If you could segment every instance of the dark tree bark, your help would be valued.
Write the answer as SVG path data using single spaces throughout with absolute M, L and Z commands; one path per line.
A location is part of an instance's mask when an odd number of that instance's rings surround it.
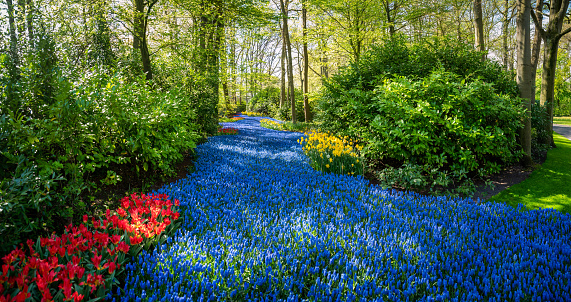
M 25 25 L 24 18 L 26 15 L 26 0 L 17 0 L 17 3 L 18 13 L 16 14 L 17 20 L 18 37 L 23 38 L 26 34 L 26 30 Z
M 384 5 L 385 13 L 387 20 L 388 27 L 389 31 L 389 36 L 392 38 L 394 36 L 395 32 L 395 25 L 391 15 L 391 8 L 390 6 L 391 2 L 389 1 L 384 1 Z
M 517 62 L 517 75 L 516 79 L 521 97 L 524 101 L 523 106 L 526 111 L 523 121 L 523 126 L 520 132 L 520 140 L 524 153 L 523 164 L 530 167 L 533 163 L 531 156 L 531 97 L 532 93 L 531 88 L 531 56 L 530 33 L 530 0 L 517 0 L 517 28 L 516 32 Z
M 308 80 L 309 58 L 308 53 L 307 30 L 307 16 L 306 1 L 302 1 L 302 9 L 303 31 L 303 61 L 304 65 L 303 72 L 303 83 L 304 105 L 304 109 L 305 121 L 308 122 L 312 119 L 311 113 L 308 101 L 308 97 L 309 89 Z
M 152 0 L 148 1 L 142 0 L 134 0 L 134 10 L 133 49 L 140 52 L 142 66 L 147 80 L 151 80 L 153 78 L 151 66 L 150 54 L 148 48 L 147 34 L 148 22 L 148 18 L 153 6 L 159 1 L 157 0 Z
M 503 14 L 502 27 L 502 32 L 503 56 L 503 63 L 505 70 L 509 70 L 509 55 L 508 34 L 510 20 L 509 15 L 509 0 L 505 0 L 504 3 L 504 9 L 502 13 Z
M 134 0 L 134 8 L 133 31 L 133 50 L 140 50 L 142 37 L 144 33 L 144 27 L 143 29 L 144 19 L 144 0 Z
M 283 28 L 283 40 L 286 46 L 287 62 L 288 83 L 289 95 L 291 106 L 292 122 L 295 123 L 297 122 L 296 118 L 295 97 L 294 81 L 293 72 L 293 62 L 291 50 L 291 44 L 289 35 L 288 20 L 288 11 L 286 3 L 289 4 L 289 0 L 287 0 L 284 4 L 284 0 L 280 0 L 281 12 L 282 16 Z
M 537 70 L 539 59 L 542 39 L 540 30 L 536 28 L 534 36 L 533 45 L 532 43 L 531 72 L 532 73 L 531 80 L 532 90 L 531 103 L 534 104 L 536 100 L 535 101 L 536 84 Z M 535 14 L 538 20 L 539 24 L 542 24 L 543 18 L 542 10 L 543 6 L 543 0 L 537 0 L 535 10 Z
M 549 21 L 546 29 L 544 30 L 540 21 L 533 10 L 532 15 L 536 28 L 540 33 L 544 43 L 544 54 L 543 67 L 540 102 L 546 107 L 548 121 L 545 130 L 549 135 L 547 139 L 543 143 L 555 146 L 553 139 L 553 109 L 554 97 L 555 75 L 557 60 L 557 54 L 560 38 L 571 31 L 571 26 L 562 32 L 562 27 L 569 5 L 569 0 L 553 0 L 550 4 L 550 8 Z
M 10 43 L 10 55 L 15 69 L 17 70 L 19 67 L 18 40 L 17 37 L 15 19 L 15 13 L 13 4 L 12 0 L 7 0 L 8 17 L 9 21 Z
M 482 6 L 482 0 L 474 0 L 473 4 L 474 14 L 474 19 L 475 41 L 475 47 L 478 51 L 485 52 L 484 31 L 483 27 Z M 486 56 L 484 53 L 482 59 L 484 60 Z
M 198 50 L 196 70 L 204 75 L 206 84 L 206 95 L 202 101 L 201 112 L 199 112 L 203 121 L 202 127 L 205 132 L 212 134 L 216 132 L 218 125 L 218 117 L 217 106 L 219 102 L 220 76 L 220 62 L 219 64 L 222 41 L 224 35 L 223 6 L 219 0 L 204 0 L 200 2 L 201 8 L 199 22 L 199 46 Z
M 34 4 L 32 0 L 27 0 L 27 5 L 28 7 L 26 20 L 27 22 L 28 37 L 29 45 L 32 47 L 34 43 L 34 37 L 33 20 L 33 16 L 35 9 Z
M 285 65 L 286 57 L 286 47 L 285 43 L 283 39 L 283 25 L 282 27 L 282 42 L 281 63 L 280 92 L 280 108 L 283 108 L 284 104 L 286 104 L 287 103 L 285 78 L 286 76 L 286 69 Z

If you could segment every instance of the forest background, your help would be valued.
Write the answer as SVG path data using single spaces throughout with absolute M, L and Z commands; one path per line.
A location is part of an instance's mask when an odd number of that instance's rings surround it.
M 427 75 L 441 75 L 445 83 L 463 83 L 462 77 L 476 81 L 470 88 L 478 95 L 498 94 L 497 104 L 524 96 L 530 124 L 525 135 L 516 133 L 525 117 L 522 111 L 506 117 L 506 150 L 492 149 L 503 164 L 519 160 L 522 143 L 526 159 L 542 153 L 552 144 L 551 132 L 552 116 L 571 116 L 571 42 L 565 34 L 571 29 L 568 18 L 569 1 L 477 1 L 291 0 L 138 0 L 126 1 L 104 0 L 83 1 L 63 0 L 7 0 L 0 3 L 0 90 L 0 166 L 1 192 L 0 231 L 9 247 L 27 238 L 60 229 L 75 217 L 100 210 L 101 192 L 127 178 L 139 180 L 140 185 L 175 175 L 177 164 L 191 155 L 196 143 L 217 132 L 219 118 L 246 111 L 285 120 L 323 123 L 330 130 L 365 141 L 357 132 L 368 128 L 362 125 L 347 127 L 349 133 L 341 133 L 347 124 L 326 124 L 351 102 L 327 107 L 336 83 L 353 79 L 356 86 L 348 90 L 356 100 L 362 95 L 359 86 L 393 81 L 393 77 L 372 75 L 369 82 L 362 82 L 364 67 L 377 66 L 387 74 L 425 79 L 431 88 L 442 83 Z M 472 176 L 498 171 L 497 158 L 483 157 L 481 166 L 451 167 L 443 162 L 433 175 L 428 164 L 406 161 L 411 157 L 403 147 L 388 162 L 382 158 L 380 149 L 368 148 L 372 166 L 396 177 L 420 175 L 421 185 L 445 186 Z M 415 71 L 405 75 L 386 70 L 396 62 Z M 468 68 L 469 74 L 447 74 L 452 69 Z M 415 85 L 403 79 L 395 85 Z M 527 94 L 522 94 L 522 87 L 529 87 Z M 445 161 L 438 154 L 434 161 Z M 469 155 L 459 154 L 459 161 Z

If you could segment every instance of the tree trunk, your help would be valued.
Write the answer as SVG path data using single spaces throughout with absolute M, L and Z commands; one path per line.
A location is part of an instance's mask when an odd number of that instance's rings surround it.
M 15 70 L 18 70 L 19 66 L 18 42 L 17 39 L 14 8 L 12 0 L 7 0 L 8 17 L 9 21 L 10 41 L 10 54 Z
M 17 12 L 16 18 L 17 16 L 17 21 L 18 37 L 23 38 L 26 34 L 26 32 L 24 18 L 26 15 L 26 0 L 17 0 L 18 14 Z
M 27 12 L 27 18 L 26 16 L 27 21 L 28 39 L 30 47 L 33 47 L 34 42 L 33 25 L 33 21 L 34 5 L 32 0 L 27 0 L 28 11 Z
M 395 32 L 395 27 L 394 20 L 392 20 L 391 13 L 391 9 L 390 7 L 391 1 L 384 1 L 384 5 L 385 13 L 387 20 L 388 27 L 389 31 L 389 37 L 391 38 L 394 36 Z
M 531 103 L 534 104 L 535 102 L 536 84 L 537 70 L 539 59 L 542 39 L 540 30 L 536 28 L 532 47 L 531 70 L 531 76 L 532 94 Z M 543 16 L 542 14 L 543 0 L 537 0 L 536 5 L 535 11 L 539 24 L 542 24 Z
M 303 73 L 303 86 L 304 108 L 305 122 L 310 122 L 312 118 L 311 116 L 311 112 L 309 107 L 308 98 L 309 89 L 308 80 L 309 59 L 308 52 L 307 29 L 307 15 L 306 2 L 302 0 L 302 8 L 303 30 L 303 60 L 304 64 Z
M 517 75 L 516 79 L 520 93 L 520 97 L 524 100 L 523 106 L 526 111 L 523 121 L 523 126 L 520 132 L 520 142 L 524 151 L 523 164 L 530 167 L 533 163 L 531 156 L 531 97 L 532 93 L 531 88 L 531 56 L 530 33 L 530 0 L 517 0 L 516 40 L 517 54 Z
M 509 15 L 509 0 L 505 0 L 504 5 L 503 17 L 504 17 L 502 21 L 502 32 L 503 52 L 504 50 L 503 57 L 503 61 L 504 69 L 507 71 L 509 68 L 509 55 L 508 34 L 510 20 Z
M 231 83 L 232 99 L 234 104 L 237 104 L 237 85 L 236 80 L 237 82 L 236 69 L 236 44 L 234 41 L 235 33 L 236 32 L 232 31 L 232 40 L 230 48 L 231 48 L 230 68 L 231 76 Z
M 328 67 L 328 59 L 326 55 L 324 53 L 324 55 L 321 59 L 321 76 L 327 78 L 329 78 Z
M 485 52 L 484 31 L 483 25 L 482 8 L 482 0 L 474 0 L 473 4 L 474 14 L 474 18 L 475 40 L 475 47 L 478 51 Z M 483 54 L 482 61 L 487 57 Z
M 141 43 L 144 32 L 144 0 L 134 0 L 134 8 L 133 31 L 133 51 L 140 51 L 141 47 Z
M 541 101 L 541 105 L 545 106 L 548 120 L 545 124 L 546 125 L 545 129 L 549 135 L 548 139 L 542 143 L 554 146 L 553 135 L 552 136 L 553 128 L 553 108 L 554 96 L 555 76 L 557 61 L 558 41 L 553 36 L 548 34 L 545 38 L 544 45 L 544 57 L 542 77 L 540 101 Z
M 296 118 L 295 97 L 294 81 L 293 72 L 293 62 L 291 50 L 291 44 L 289 35 L 288 22 L 288 11 L 284 2 L 284 0 L 280 0 L 281 9 L 283 25 L 283 39 L 286 46 L 288 74 L 288 79 L 289 95 L 291 103 L 292 122 L 295 123 L 297 122 Z M 289 4 L 289 2 L 286 3 Z
M 540 31 L 544 41 L 544 53 L 541 95 L 540 102 L 546 107 L 547 115 L 547 122 L 545 128 L 548 134 L 547 138 L 543 143 L 548 144 L 554 147 L 553 134 L 553 109 L 554 97 L 555 75 L 557 60 L 557 54 L 560 38 L 571 31 L 571 27 L 562 32 L 562 28 L 569 4 L 569 0 L 555 0 L 550 2 L 550 12 L 548 25 L 546 30 L 543 30 L 542 25 L 539 21 L 537 16 L 533 14 L 536 26 Z
M 284 104 L 288 103 L 287 102 L 286 95 L 286 87 L 285 83 L 286 71 L 285 63 L 286 59 L 286 47 L 285 42 L 283 38 L 283 27 L 282 29 L 282 43 L 281 64 L 281 70 L 280 85 L 281 83 L 280 90 L 280 108 L 283 108 Z

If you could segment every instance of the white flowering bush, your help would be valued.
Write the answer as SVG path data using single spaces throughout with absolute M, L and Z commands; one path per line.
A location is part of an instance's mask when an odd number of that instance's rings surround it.
M 215 136 L 197 148 L 196 172 L 157 191 L 180 200 L 183 225 L 173 237 L 150 253 L 144 252 L 128 266 L 125 288 L 119 293 L 122 301 L 443 301 L 571 301 L 571 216 L 552 210 L 529 211 L 500 204 L 396 192 L 370 187 L 362 177 L 320 172 L 311 168 L 297 141 L 303 134 L 275 131 L 259 127 L 259 118 L 247 118 L 232 124 L 239 130 L 237 136 Z

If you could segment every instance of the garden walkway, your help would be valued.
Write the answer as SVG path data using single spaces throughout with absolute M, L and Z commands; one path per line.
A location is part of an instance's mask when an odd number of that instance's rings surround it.
M 571 140 L 571 126 L 558 124 L 554 124 L 553 126 L 553 130 L 557 133 L 560 134 L 570 140 Z
M 197 148 L 195 170 L 188 177 L 157 190 L 180 200 L 183 225 L 167 243 L 150 253 L 144 253 L 127 266 L 127 276 L 121 300 L 164 301 L 354 301 L 457 300 L 463 301 L 486 300 L 571 300 L 571 217 L 552 210 L 526 211 L 499 204 L 385 191 L 368 185 L 364 178 L 322 173 L 312 170 L 298 142 L 301 134 L 268 130 L 259 126 L 259 118 L 247 117 L 240 121 L 223 125 L 239 129 L 239 135 L 213 137 Z

